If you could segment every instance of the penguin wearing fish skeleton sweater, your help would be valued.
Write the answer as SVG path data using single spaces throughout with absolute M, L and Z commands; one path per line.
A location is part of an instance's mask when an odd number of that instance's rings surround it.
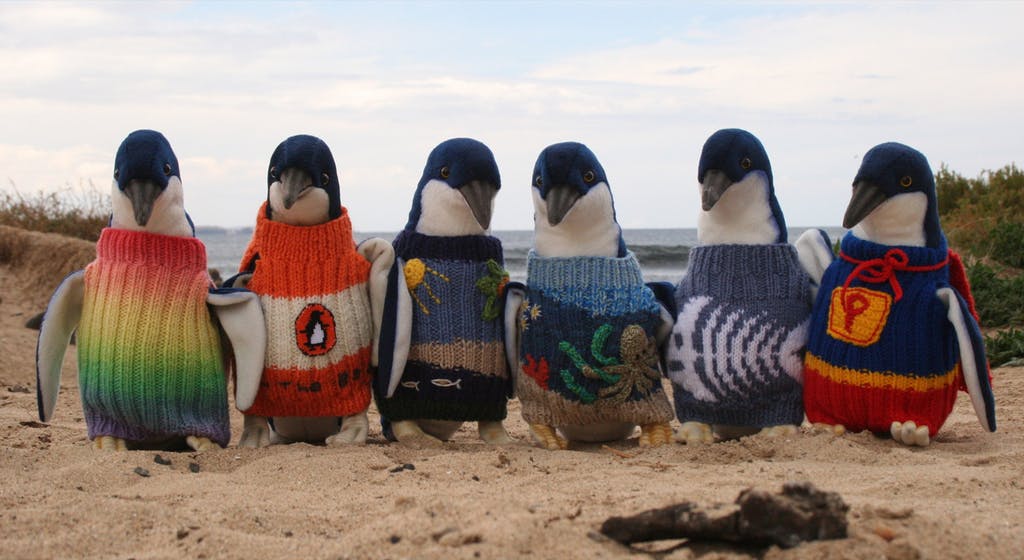
M 802 363 L 812 306 L 812 283 L 801 264 L 796 248 L 788 243 L 785 221 L 775 195 L 771 165 L 763 145 L 753 134 L 741 129 L 722 129 L 711 135 L 703 146 L 698 167 L 702 209 L 698 216 L 698 245 L 690 251 L 687 271 L 675 289 L 676 321 L 665 350 L 668 373 L 673 383 L 676 414 L 682 425 L 678 438 L 687 443 L 700 443 L 761 432 L 770 435 L 794 434 L 803 418 L 802 389 Z
M 925 156 L 907 145 L 891 142 L 877 145 L 866 153 L 853 182 L 853 193 L 842 224 L 851 230 L 842 238 L 839 257 L 824 272 L 816 300 L 804 366 L 804 400 L 808 421 L 833 427 L 836 432 L 868 430 L 889 435 L 903 445 L 927 446 L 943 425 L 955 403 L 958 390 L 966 390 L 983 429 L 996 430 L 995 407 L 983 342 L 964 269 L 958 256 L 950 250 L 939 222 L 934 177 Z
M 512 443 L 502 423 L 507 414 L 506 403 L 511 391 L 503 339 L 503 313 L 504 291 L 508 279 L 500 240 L 489 233 L 494 199 L 501 185 L 498 167 L 490 148 L 471 138 L 452 138 L 441 143 L 431 151 L 416 189 L 407 225 L 392 242 L 407 288 L 385 309 L 385 332 L 396 333 L 386 339 L 400 341 L 387 349 L 383 343 L 381 353 L 392 356 L 391 376 L 378 375 L 375 397 L 388 436 L 407 446 L 437 445 L 446 440 L 466 421 L 476 421 L 481 440 L 493 444 Z
M 332 153 L 324 141 L 308 134 L 286 138 L 273 152 L 267 171 L 267 200 L 259 210 L 252 238 L 241 261 L 240 272 L 226 284 L 242 285 L 258 295 L 266 318 L 268 341 L 264 368 L 255 401 L 246 410 L 240 447 L 255 447 L 299 441 L 337 445 L 365 442 L 368 430 L 367 410 L 370 401 L 373 372 L 377 362 L 376 345 L 389 272 L 395 260 L 391 246 L 383 239 L 370 239 L 356 245 L 348 210 L 341 204 L 338 173 Z
M 97 258 L 84 269 L 67 276 L 52 296 L 41 326 L 37 348 L 37 393 L 40 419 L 45 422 L 52 417 L 60 386 L 61 364 L 72 334 L 76 332 L 80 395 L 89 437 L 95 449 L 163 448 L 178 449 L 184 444 L 197 451 L 228 445 L 230 437 L 227 392 L 228 363 L 235 363 L 236 401 L 242 407 L 252 404 L 263 365 L 265 330 L 251 328 L 252 324 L 262 325 L 262 313 L 256 295 L 243 290 L 216 289 L 208 275 L 205 245 L 195 237 L 192 224 L 184 209 L 178 161 L 165 136 L 153 130 L 138 130 L 128 135 L 117 150 L 113 174 L 111 222 L 97 241 Z M 233 360 L 224 354 L 227 347 L 234 350 Z
M 638 424 L 641 428 L 640 445 L 659 445 L 671 442 L 672 407 L 663 389 L 657 348 L 671 330 L 671 315 L 660 305 L 651 289 L 644 284 L 638 261 L 622 239 L 606 174 L 594 153 L 582 143 L 564 142 L 543 149 L 533 171 L 532 193 L 535 212 L 535 241 L 527 259 L 527 283 L 510 286 L 506 308 L 507 353 L 516 373 L 516 393 L 522 404 L 522 413 L 537 444 L 548 449 L 566 449 L 570 441 L 610 441 L 629 438 Z

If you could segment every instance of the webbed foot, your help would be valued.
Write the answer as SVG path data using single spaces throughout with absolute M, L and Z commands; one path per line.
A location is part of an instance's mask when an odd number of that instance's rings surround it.
M 92 440 L 92 445 L 94 449 L 104 451 L 126 451 L 127 449 L 126 441 L 123 439 L 110 436 L 99 436 Z
M 680 443 L 684 443 L 689 445 L 710 443 L 714 443 L 714 436 L 710 425 L 705 423 L 692 421 L 682 423 L 676 439 Z
M 194 450 L 198 452 L 201 452 L 213 449 L 218 449 L 221 447 L 208 438 L 197 436 L 186 436 L 186 444 Z
M 494 445 L 505 445 L 514 443 L 516 441 L 509 436 L 501 421 L 480 421 L 478 424 L 478 431 L 480 439 L 486 443 Z
M 540 447 L 550 450 L 563 450 L 568 448 L 568 441 L 557 434 L 555 430 L 552 426 L 541 424 L 529 424 L 531 434 Z
M 673 433 L 671 427 L 668 423 L 658 423 L 654 424 L 641 425 L 641 433 L 638 444 L 642 447 L 653 447 L 667 444 L 672 442 L 673 438 Z
M 253 415 L 244 416 L 243 430 L 237 447 L 250 448 L 260 448 L 270 446 L 270 428 L 266 417 Z
M 334 447 L 352 444 L 365 444 L 368 433 L 368 420 L 366 411 L 350 416 L 342 417 L 342 423 L 341 430 L 337 433 L 326 438 L 325 441 L 326 445 Z
M 768 437 L 782 437 L 795 435 L 798 431 L 798 427 L 794 425 L 777 425 L 763 428 L 759 432 L 759 434 Z
M 894 440 L 905 445 L 912 446 L 919 446 L 924 447 L 929 445 L 930 441 L 930 432 L 928 426 L 917 426 L 913 421 L 909 421 L 902 423 L 894 421 L 891 426 L 890 432 Z
M 809 425 L 813 433 L 829 433 L 836 436 L 840 436 L 846 433 L 845 426 L 838 424 L 834 425 L 823 423 L 814 423 Z
M 394 421 L 391 426 L 393 434 L 400 444 L 415 449 L 419 449 L 427 447 L 438 447 L 442 445 L 442 440 L 428 434 L 422 430 L 415 420 L 406 420 L 404 421 Z

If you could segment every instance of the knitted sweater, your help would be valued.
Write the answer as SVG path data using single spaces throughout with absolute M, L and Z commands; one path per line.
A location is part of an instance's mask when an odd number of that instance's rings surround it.
M 687 272 L 676 289 L 678 316 L 667 349 L 667 366 L 673 385 L 678 420 L 738 426 L 763 427 L 786 424 L 801 424 L 803 417 L 802 390 L 802 364 L 811 310 L 810 280 L 799 264 L 795 249 L 789 244 L 765 245 L 715 245 L 695 247 L 691 251 Z
M 890 247 L 863 240 L 848 233 L 841 242 L 841 256 L 825 272 L 815 306 L 805 364 L 804 402 L 810 422 L 840 424 L 853 431 L 888 432 L 893 421 L 913 421 L 918 425 L 928 426 L 933 434 L 939 430 L 953 407 L 959 383 L 959 351 L 954 330 L 947 318 L 946 309 L 936 295 L 936 289 L 949 286 L 948 252 L 944 242 L 938 250 L 922 247 Z
M 615 422 L 646 424 L 668 422 L 673 418 L 672 408 L 662 388 L 654 334 L 660 322 L 660 307 L 653 293 L 644 284 L 638 262 L 631 252 L 624 258 L 593 257 L 545 258 L 531 251 L 527 259 L 527 287 L 519 318 L 520 338 L 520 373 L 517 377 L 516 388 L 526 422 L 560 426 Z
M 219 337 L 205 302 L 211 283 L 207 273 L 205 247 L 200 240 L 109 228 L 103 230 L 97 245 L 97 258 L 85 268 L 83 309 L 77 339 L 81 399 L 90 438 L 112 436 L 133 441 L 159 440 L 169 437 L 201 436 L 224 446 L 230 441 L 226 379 Z
M 509 392 L 509 379 L 504 351 L 501 305 L 504 285 L 509 279 L 504 269 L 501 243 L 497 238 L 483 235 L 453 237 L 427 236 L 408 229 L 399 233 L 394 242 L 397 257 L 405 260 L 405 276 L 413 301 L 413 324 L 410 351 L 401 382 L 390 399 L 377 394 L 377 404 L 383 416 L 390 420 L 427 419 L 462 421 L 499 420 L 506 417 L 506 404 Z
M 257 214 L 257 226 L 240 268 L 253 272 L 247 288 L 259 295 L 265 316 L 268 340 L 265 367 L 255 403 L 245 413 L 264 416 L 349 416 L 367 409 L 370 399 L 372 335 L 373 327 L 368 286 L 370 263 L 357 252 L 347 211 L 343 207 L 341 216 L 324 224 L 313 226 L 294 226 L 272 221 L 265 217 L 265 207 Z

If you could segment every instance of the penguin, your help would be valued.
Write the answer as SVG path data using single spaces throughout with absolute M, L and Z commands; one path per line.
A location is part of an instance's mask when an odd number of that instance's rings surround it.
M 505 314 L 508 356 L 514 370 L 516 393 L 522 404 L 522 413 L 538 446 L 550 449 L 566 449 L 570 441 L 593 442 L 625 439 L 641 426 L 640 446 L 662 445 L 671 442 L 672 408 L 663 389 L 657 348 L 671 330 L 672 316 L 659 304 L 652 290 L 644 284 L 639 264 L 624 242 L 616 214 L 608 179 L 597 157 L 586 145 L 576 142 L 564 142 L 545 147 L 535 163 L 531 193 L 534 201 L 535 240 L 527 259 L 527 283 L 509 285 Z
M 684 443 L 703 443 L 759 433 L 771 436 L 794 435 L 803 419 L 802 390 L 802 364 L 813 300 L 812 283 L 795 247 L 787 243 L 785 220 L 775 195 L 771 166 L 767 153 L 759 139 L 746 130 L 732 128 L 717 131 L 704 142 L 697 170 L 702 205 L 698 215 L 698 245 L 691 250 L 687 272 L 675 289 L 677 315 L 671 338 L 665 347 L 667 370 L 673 383 L 676 414 L 682 425 L 677 438 Z
M 832 427 L 836 432 L 865 430 L 888 435 L 903 445 L 926 446 L 940 429 L 954 406 L 959 387 L 966 388 L 981 426 L 990 432 L 996 429 L 995 407 L 983 342 L 960 258 L 950 251 L 939 221 L 934 176 L 924 154 L 902 143 L 890 142 L 877 145 L 866 153 L 854 179 L 852 196 L 843 220 L 844 227 L 851 228 L 840 242 L 840 257 L 825 270 L 816 302 L 804 367 L 804 399 L 809 422 Z
M 335 445 L 365 443 L 368 433 L 367 407 L 369 403 L 372 370 L 376 365 L 377 337 L 389 271 L 395 260 L 389 243 L 376 237 L 355 245 L 348 210 L 341 203 L 338 172 L 332 152 L 323 139 L 305 134 L 288 137 L 274 149 L 267 167 L 267 197 L 258 214 L 253 237 L 242 260 L 239 273 L 224 284 L 244 286 L 257 294 L 263 307 L 269 339 L 261 387 L 251 408 L 246 409 L 239 447 L 262 447 L 275 443 L 308 442 Z
M 61 366 L 72 333 L 77 331 L 79 381 L 84 414 L 93 448 L 104 450 L 153 447 L 173 449 L 184 444 L 198 452 L 227 444 L 230 438 L 227 398 L 228 363 L 235 363 L 236 401 L 241 407 L 253 402 L 261 373 L 267 333 L 250 325 L 262 323 L 262 313 L 255 295 L 246 291 L 214 288 L 206 268 L 205 246 L 196 237 L 184 207 L 178 160 L 165 136 L 154 130 L 136 130 L 127 136 L 116 151 L 112 187 L 112 217 L 97 243 L 97 258 L 83 270 L 70 274 L 54 292 L 43 319 L 37 345 L 37 397 L 40 421 L 52 419 L 60 386 Z M 226 356 L 223 349 L 233 349 L 233 360 Z
M 387 437 L 409 447 L 436 446 L 449 439 L 464 422 L 476 421 L 480 439 L 489 444 L 507 444 L 513 441 L 503 426 L 511 387 L 503 340 L 502 303 L 508 278 L 500 240 L 489 233 L 495 197 L 501 186 L 500 172 L 492 152 L 484 143 L 472 138 L 451 138 L 440 143 L 430 152 L 413 196 L 408 222 L 393 242 L 406 289 L 394 292 L 395 302 L 386 312 L 385 323 L 391 324 L 401 344 L 389 346 L 392 359 L 391 376 L 379 375 L 375 396 Z

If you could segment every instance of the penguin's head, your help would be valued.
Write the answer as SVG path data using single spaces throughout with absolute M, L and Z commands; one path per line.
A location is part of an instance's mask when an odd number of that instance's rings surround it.
M 278 145 L 271 157 L 267 172 L 268 192 L 266 215 L 268 219 L 292 225 L 309 226 L 323 223 L 341 216 L 340 188 L 336 166 L 330 149 L 324 141 L 311 135 L 296 135 L 288 138 Z
M 112 227 L 183 236 L 192 234 L 191 223 L 185 212 L 183 204 L 183 194 L 178 161 L 167 139 L 159 132 L 151 130 L 138 130 L 129 134 L 120 145 L 115 156 L 112 191 L 113 214 L 111 218 Z
M 753 211 L 746 202 L 755 202 L 735 200 L 741 197 L 763 197 L 773 218 L 776 237 L 775 242 L 784 243 L 787 239 L 785 220 L 774 192 L 772 169 L 767 153 L 759 139 L 746 130 L 731 128 L 717 131 L 708 138 L 703 146 L 698 165 L 698 181 L 700 185 L 703 212 L 712 212 L 723 198 L 734 201 L 730 209 L 735 212 Z
M 915 149 L 897 142 L 889 142 L 875 146 L 866 153 L 854 179 L 852 196 L 844 216 L 843 228 L 856 228 L 869 240 L 892 245 L 925 245 L 934 249 L 944 245 L 944 236 L 939 224 L 934 177 L 926 157 Z
M 492 152 L 485 144 L 470 138 L 454 138 L 445 141 L 436 146 L 429 155 L 416 191 L 406 228 L 425 234 L 443 236 L 476 235 L 482 234 L 489 230 L 493 212 L 494 199 L 501 185 L 498 167 Z
M 540 153 L 533 171 L 533 186 L 543 201 L 548 224 L 553 227 L 559 225 L 581 197 L 585 196 L 598 186 L 608 187 L 607 179 L 603 168 L 593 152 L 586 145 L 576 142 L 564 142 L 549 146 Z

